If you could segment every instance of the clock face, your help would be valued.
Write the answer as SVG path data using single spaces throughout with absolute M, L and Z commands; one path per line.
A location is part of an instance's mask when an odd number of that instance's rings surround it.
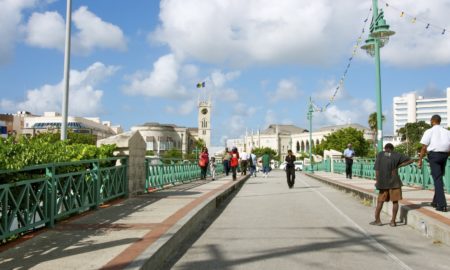
M 208 109 L 204 108 L 201 110 L 201 113 L 205 115 L 206 114 L 208 113 Z

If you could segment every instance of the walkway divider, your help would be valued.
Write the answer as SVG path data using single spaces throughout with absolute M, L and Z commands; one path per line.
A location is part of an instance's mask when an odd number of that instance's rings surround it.
M 404 186 L 403 198 L 400 202 L 399 219 L 406 224 L 417 230 L 427 237 L 438 243 L 443 243 L 450 246 L 450 212 L 444 213 L 434 210 L 430 205 L 434 192 L 429 190 L 425 190 L 418 188 Z M 373 180 L 371 180 L 355 177 L 352 179 L 346 179 L 343 175 L 327 172 L 319 172 L 312 174 L 305 174 L 308 176 L 352 195 L 366 202 L 370 202 L 371 206 L 375 206 L 377 201 L 377 196 Z M 383 212 L 390 216 L 392 212 L 392 203 L 384 204 Z M 373 219 L 373 209 L 368 215 L 368 223 Z M 447 195 L 447 200 L 450 200 L 450 195 Z

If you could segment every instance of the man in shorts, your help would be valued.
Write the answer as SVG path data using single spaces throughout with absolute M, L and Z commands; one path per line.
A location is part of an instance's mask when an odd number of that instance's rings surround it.
M 394 151 L 394 147 L 390 142 L 384 146 L 384 151 L 378 153 L 375 163 L 374 169 L 376 172 L 376 183 L 375 185 L 379 192 L 375 214 L 375 220 L 369 224 L 381 226 L 382 224 L 380 217 L 380 215 L 384 202 L 392 201 L 393 207 L 392 218 L 390 224 L 392 227 L 396 226 L 396 218 L 399 206 L 398 201 L 402 199 L 402 193 L 401 189 L 402 183 L 398 174 L 398 168 L 405 166 L 413 162 L 410 158 Z

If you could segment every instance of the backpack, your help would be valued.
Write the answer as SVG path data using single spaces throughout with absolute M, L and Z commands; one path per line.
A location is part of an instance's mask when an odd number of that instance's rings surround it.
M 238 165 L 238 161 L 237 154 L 233 153 L 231 157 L 230 164 L 231 167 L 237 167 Z

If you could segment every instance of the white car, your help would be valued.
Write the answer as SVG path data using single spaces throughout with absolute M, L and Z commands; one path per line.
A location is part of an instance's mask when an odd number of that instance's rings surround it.
M 297 171 L 302 171 L 303 169 L 303 161 L 299 160 L 294 162 L 296 172 Z
M 299 160 L 294 162 L 296 172 L 297 171 L 302 171 L 303 169 L 303 161 Z M 282 162 L 280 166 L 279 165 L 279 169 L 284 170 L 286 169 L 286 166 L 287 162 Z

